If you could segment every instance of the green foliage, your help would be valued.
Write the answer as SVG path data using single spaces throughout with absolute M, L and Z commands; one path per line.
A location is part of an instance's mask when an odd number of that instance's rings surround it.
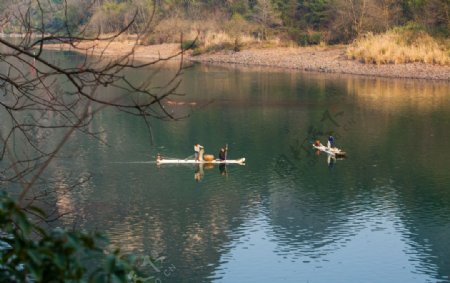
M 326 28 L 327 23 L 330 21 L 330 0 L 273 0 L 273 4 L 276 10 L 281 13 L 281 18 L 285 27 L 292 28 L 309 29 L 307 28 L 316 29 L 321 29 Z
M 212 53 L 224 50 L 227 50 L 234 51 L 236 46 L 234 42 L 233 43 L 227 42 L 221 42 L 223 43 L 208 46 L 208 47 L 200 49 L 201 48 L 197 48 L 195 54 L 198 55 L 199 55 L 203 53 Z
M 442 39 L 447 40 L 450 38 L 450 29 L 446 27 L 442 26 L 439 26 L 432 30 L 431 33 L 432 34 L 437 37 Z
M 425 2 L 425 0 L 403 0 L 402 3 L 402 9 L 406 20 L 410 21 L 415 19 L 419 11 L 423 10 Z
M 232 1 L 230 5 L 230 12 L 233 16 L 235 14 L 246 15 L 250 12 L 249 9 L 249 1 Z
M 105 1 L 102 7 L 103 10 L 108 12 L 111 13 L 117 14 L 122 13 L 126 10 L 127 6 L 127 5 L 125 2 L 119 3 L 111 1 Z
M 281 14 L 281 19 L 285 27 L 293 27 L 297 21 L 297 16 L 296 12 L 297 10 L 297 0 L 273 0 L 273 4 L 275 9 Z
M 423 36 L 423 35 L 427 35 L 427 31 L 425 26 L 421 24 L 414 22 L 408 22 L 406 25 L 393 28 L 392 31 L 400 35 L 402 39 L 407 45 L 420 44 L 419 40 L 424 37 Z
M 237 13 L 234 13 L 231 18 L 227 23 L 223 25 L 223 29 L 229 34 L 234 37 L 245 33 L 248 32 L 248 23 L 241 14 Z
M 204 51 L 200 48 L 198 47 L 194 49 L 193 50 L 192 55 L 195 56 L 201 55 Z
M 288 32 L 292 40 L 298 44 L 303 46 L 312 45 L 317 45 L 321 43 L 322 37 L 321 33 L 317 32 L 308 33 L 302 32 L 296 29 L 292 29 Z
M 328 10 L 329 0 L 299 0 L 298 3 L 297 13 L 296 16 L 301 24 L 303 28 L 308 28 L 319 29 L 324 27 L 330 19 L 328 17 Z
M 396 27 L 395 26 L 394 31 L 403 32 L 412 32 L 414 33 L 421 32 L 425 31 L 425 27 L 421 24 L 411 21 L 406 24 L 402 26 Z
M 83 232 L 69 232 L 62 229 L 58 229 L 48 232 L 31 223 L 26 214 L 4 192 L 0 192 L 0 282 L 127 282 L 127 277 L 133 270 L 132 266 L 133 258 L 124 259 L 119 254 L 118 250 L 106 255 L 104 250 L 98 245 L 102 242 L 106 245 L 106 240 L 98 234 L 93 235 Z M 44 217 L 44 213 L 36 208 L 30 208 L 34 214 Z
M 196 40 L 186 40 L 182 42 L 181 46 L 183 50 L 195 49 L 198 48 L 198 41 Z
M 446 0 L 402 0 L 402 6 L 403 16 L 404 22 L 415 22 L 420 24 L 426 28 L 428 32 L 435 34 L 447 36 L 449 34 L 450 16 L 450 1 Z

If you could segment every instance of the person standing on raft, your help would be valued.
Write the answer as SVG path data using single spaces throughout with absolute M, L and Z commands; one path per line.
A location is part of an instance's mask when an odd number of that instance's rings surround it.
M 330 135 L 328 139 L 327 146 L 329 148 L 335 147 L 334 146 L 334 137 Z
M 228 147 L 226 146 L 224 147 L 222 147 L 219 152 L 218 156 L 219 156 L 220 161 L 225 161 L 226 159 Z

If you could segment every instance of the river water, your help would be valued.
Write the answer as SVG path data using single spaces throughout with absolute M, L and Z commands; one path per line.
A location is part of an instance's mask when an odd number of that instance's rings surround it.
M 71 172 L 77 176 L 92 175 L 91 179 L 76 189 L 58 196 L 56 206 L 60 212 L 74 211 L 62 219 L 60 225 L 100 231 L 110 238 L 113 245 L 142 257 L 151 256 L 156 265 L 141 266 L 159 282 L 450 282 L 450 176 L 448 168 L 450 157 L 450 85 L 446 82 L 434 82 L 306 73 L 242 67 L 195 65 L 184 71 L 183 82 L 178 91 L 187 95 L 176 97 L 164 106 L 173 115 L 190 117 L 176 122 L 151 121 L 151 135 L 143 120 L 112 109 L 101 111 L 90 125 L 92 131 L 99 131 L 100 140 L 77 133 L 64 150 L 72 158 L 59 160 L 48 170 L 55 175 Z M 154 160 L 157 152 L 168 158 L 185 158 L 193 154 L 193 143 L 201 143 L 208 153 L 217 154 L 220 147 L 228 143 L 228 158 L 246 157 L 246 165 L 229 165 L 225 168 L 201 168 L 191 165 L 155 165 Z M 348 153 L 347 159 L 334 160 L 313 151 L 311 144 L 316 138 L 325 143 L 329 133 L 335 135 L 336 145 Z M 157 81 L 169 76 L 174 69 L 169 66 L 162 69 Z

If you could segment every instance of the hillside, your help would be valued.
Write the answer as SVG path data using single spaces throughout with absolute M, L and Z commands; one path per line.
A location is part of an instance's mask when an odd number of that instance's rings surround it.
M 91 37 L 96 38 L 100 35 L 123 32 L 121 36 L 126 39 L 130 33 L 139 36 L 138 44 L 145 46 L 159 44 L 182 43 L 184 47 L 194 49 L 193 55 L 210 54 L 220 51 L 237 51 L 253 49 L 289 48 L 301 46 L 330 46 L 338 44 L 350 44 L 346 52 L 347 57 L 364 63 L 375 64 L 395 64 L 419 62 L 446 66 L 450 65 L 450 19 L 450 3 L 446 0 L 403 0 L 399 1 L 385 0 L 233 0 L 226 1 L 206 0 L 193 1 L 189 0 L 136 0 L 132 1 L 112 0 L 94 1 L 90 0 L 68 1 L 54 0 L 42 2 L 7 0 L 0 3 L 1 18 L 0 33 L 19 33 L 28 32 L 79 37 Z

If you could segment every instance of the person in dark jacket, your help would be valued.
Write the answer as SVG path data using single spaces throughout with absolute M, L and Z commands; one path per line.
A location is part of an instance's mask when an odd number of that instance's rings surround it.
M 328 139 L 327 146 L 329 148 L 335 147 L 334 146 L 334 137 L 330 135 Z
M 222 161 L 226 160 L 226 152 L 225 148 L 221 148 L 219 152 L 219 159 Z

